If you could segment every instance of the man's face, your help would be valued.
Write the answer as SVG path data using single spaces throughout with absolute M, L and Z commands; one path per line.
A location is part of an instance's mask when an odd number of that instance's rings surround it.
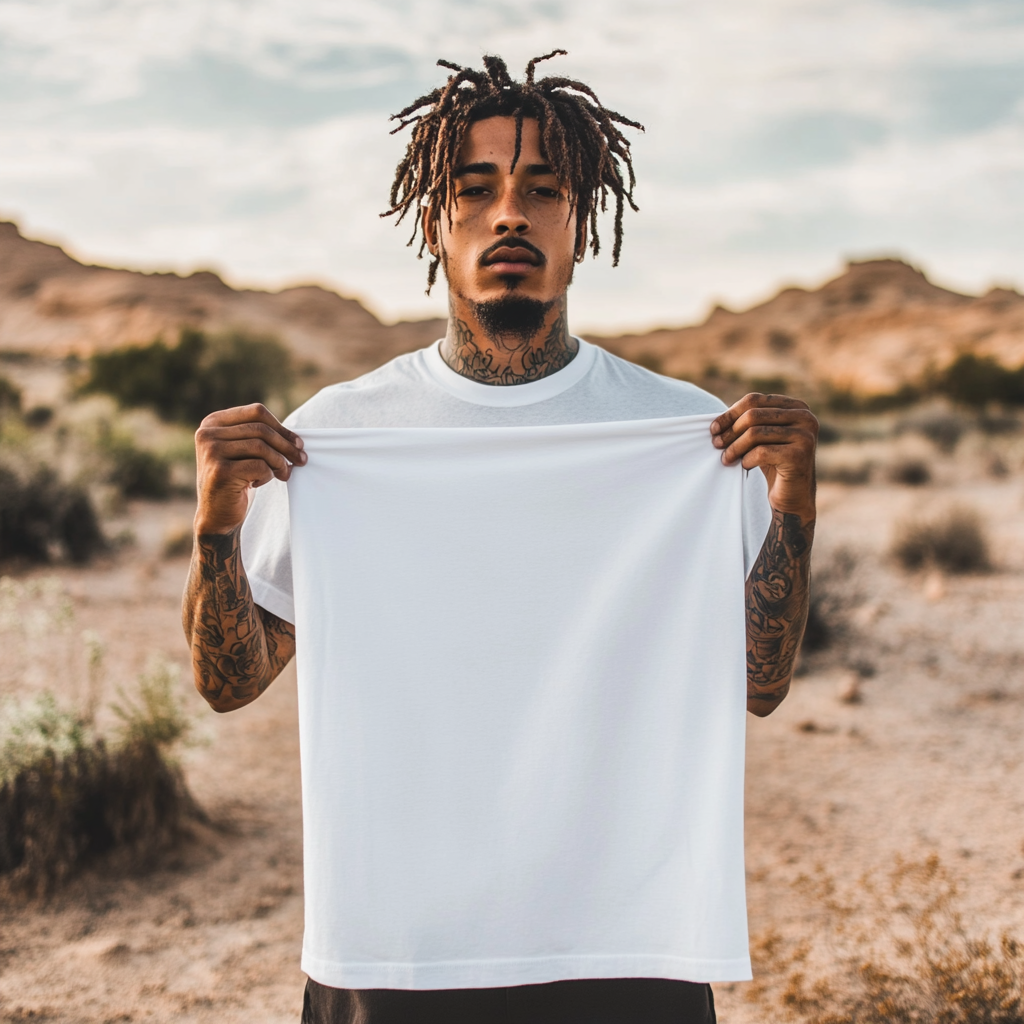
M 571 281 L 575 255 L 576 217 L 570 215 L 565 190 L 554 175 L 541 152 L 539 122 L 527 118 L 523 124 L 521 154 L 514 171 L 510 171 L 515 148 L 515 118 L 495 117 L 472 123 L 459 156 L 455 174 L 455 202 L 451 211 L 451 227 L 443 210 L 435 221 L 425 220 L 425 232 L 431 253 L 440 254 L 452 296 L 478 304 L 512 295 L 547 303 L 562 296 Z

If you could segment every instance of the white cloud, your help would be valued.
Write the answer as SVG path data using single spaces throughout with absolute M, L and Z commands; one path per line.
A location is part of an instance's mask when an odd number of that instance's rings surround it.
M 592 82 L 606 102 L 645 122 L 649 131 L 635 140 L 641 212 L 628 223 L 623 267 L 586 266 L 573 289 L 578 326 L 611 328 L 695 317 L 714 296 L 742 305 L 786 279 L 820 280 L 845 254 L 900 250 L 953 283 L 977 289 L 994 277 L 1024 284 L 1024 261 L 1010 239 L 1024 230 L 1024 114 L 1007 68 L 1024 60 L 1024 15 L 1015 4 L 976 0 L 938 5 L 860 0 L 740 0 L 718 5 L 698 0 L 526 0 L 514 6 L 447 0 L 400 0 L 345 6 L 326 0 L 0 0 L 0 208 L 37 233 L 63 238 L 92 259 L 149 266 L 216 266 L 234 281 L 278 284 L 312 277 L 362 295 L 389 317 L 443 308 L 422 295 L 425 268 L 404 249 L 407 232 L 377 218 L 404 140 L 387 136 L 386 113 L 441 78 L 436 56 L 476 63 L 482 51 L 498 50 L 515 69 L 536 53 L 561 45 L 572 52 L 559 69 Z

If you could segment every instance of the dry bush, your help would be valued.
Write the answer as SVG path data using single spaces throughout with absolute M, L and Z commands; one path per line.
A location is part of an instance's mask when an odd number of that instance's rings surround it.
M 895 462 L 888 467 L 887 476 L 891 482 L 909 486 L 922 486 L 931 482 L 932 476 L 928 463 L 924 459 L 906 458 Z
M 87 492 L 81 488 L 62 482 L 54 471 L 44 466 L 29 474 L 0 465 L 0 560 L 19 557 L 34 561 L 47 561 L 56 556 L 75 562 L 86 562 L 106 546 L 97 515 Z
M 873 468 L 873 464 L 869 459 L 858 463 L 839 463 L 821 462 L 817 467 L 816 475 L 819 482 L 839 483 L 850 486 L 863 485 L 870 483 Z
M 955 414 L 946 412 L 935 412 L 912 420 L 905 424 L 904 428 L 912 430 L 927 438 L 941 451 L 948 454 L 953 452 L 969 426 L 965 419 Z
M 165 455 L 138 446 L 130 434 L 112 429 L 109 424 L 104 423 L 99 432 L 98 447 L 108 466 L 105 476 L 107 482 L 113 484 L 126 497 L 162 499 L 169 497 L 171 490 L 171 462 Z
M 932 520 L 906 520 L 898 524 L 892 547 L 892 554 L 905 569 L 912 570 L 932 565 L 952 573 L 984 572 L 990 569 L 989 544 L 985 528 L 978 511 L 965 506 L 955 506 Z
M 841 549 L 828 556 L 820 557 L 812 563 L 810 602 L 808 617 L 801 648 L 802 652 L 815 654 L 838 646 L 848 638 L 851 630 L 849 612 L 855 598 L 851 586 L 853 573 L 857 565 L 857 557 L 848 549 Z
M 935 856 L 919 864 L 898 861 L 885 886 L 879 888 L 871 878 L 863 878 L 843 896 L 829 877 L 802 880 L 802 887 L 814 897 L 825 918 L 814 939 L 791 942 L 774 932 L 762 937 L 753 947 L 757 979 L 748 997 L 766 1007 L 766 1019 L 816 1024 L 1024 1024 L 1024 946 L 1006 934 L 995 940 L 969 933 L 958 908 L 959 890 Z
M 174 694 L 175 676 L 171 666 L 159 661 L 140 678 L 136 697 L 122 697 L 122 705 L 115 708 L 123 724 L 113 743 L 94 733 L 86 715 L 61 710 L 52 696 L 44 694 L 31 701 L 0 706 L 0 890 L 46 894 L 100 854 L 113 854 L 122 869 L 143 869 L 152 865 L 158 855 L 186 834 L 188 822 L 203 817 L 168 751 L 188 733 L 188 719 Z

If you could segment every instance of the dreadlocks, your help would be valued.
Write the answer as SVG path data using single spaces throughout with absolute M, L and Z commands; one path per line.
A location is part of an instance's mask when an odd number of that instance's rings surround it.
M 633 198 L 635 181 L 628 141 L 615 125 L 619 124 L 643 130 L 643 126 L 601 105 L 594 91 L 584 83 L 564 77 L 550 76 L 535 82 L 536 64 L 567 51 L 556 50 L 528 62 L 525 82 L 513 81 L 501 57 L 484 56 L 484 72 L 442 60 L 436 63 L 453 71 L 446 84 L 419 98 L 390 119 L 400 121 L 392 135 L 412 124 L 412 136 L 397 170 L 390 194 L 390 209 L 380 216 L 397 215 L 398 223 L 411 211 L 426 206 L 429 218 L 447 210 L 450 225 L 454 191 L 453 170 L 468 129 L 473 122 L 496 116 L 515 116 L 516 132 L 512 170 L 520 157 L 523 119 L 532 118 L 538 120 L 543 152 L 554 173 L 566 188 L 570 214 L 577 214 L 576 250 L 581 256 L 589 222 L 589 246 L 595 256 L 601 251 L 597 228 L 598 210 L 606 210 L 609 191 L 615 199 L 613 266 L 618 264 L 621 247 L 624 204 L 637 211 Z M 428 295 L 436 279 L 440 257 L 433 257 L 428 272 Z M 419 216 L 408 244 L 412 245 L 423 225 Z M 423 237 L 417 256 L 422 257 L 427 242 Z

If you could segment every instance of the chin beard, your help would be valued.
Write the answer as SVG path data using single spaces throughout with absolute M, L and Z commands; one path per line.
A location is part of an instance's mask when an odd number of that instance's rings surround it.
M 556 306 L 557 298 L 547 302 L 510 293 L 500 298 L 472 303 L 473 314 L 489 338 L 500 342 L 510 338 L 521 344 L 529 342 L 539 333 L 543 326 L 547 315 Z

